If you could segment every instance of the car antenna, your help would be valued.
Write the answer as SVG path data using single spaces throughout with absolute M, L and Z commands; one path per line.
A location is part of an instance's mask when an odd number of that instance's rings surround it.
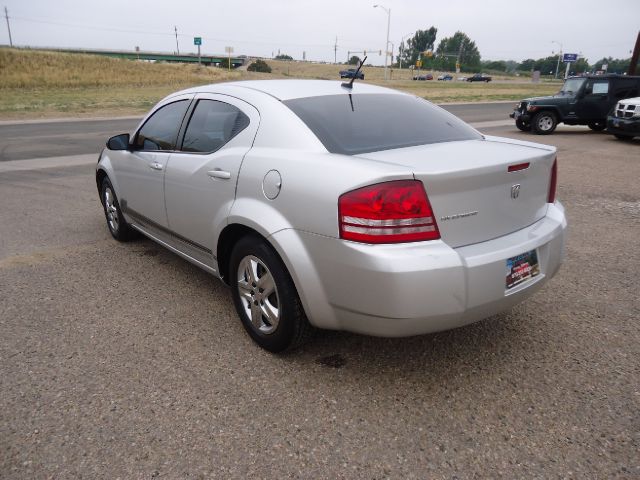
M 359 64 L 354 74 L 349 82 L 344 82 L 340 85 L 343 87 L 351 89 L 353 88 L 353 84 L 360 70 L 367 58 L 367 56 L 364 57 L 364 58 Z

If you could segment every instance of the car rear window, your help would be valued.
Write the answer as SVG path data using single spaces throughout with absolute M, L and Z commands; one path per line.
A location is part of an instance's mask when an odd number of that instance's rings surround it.
M 329 152 L 349 155 L 442 142 L 478 139 L 483 137 L 469 126 L 451 114 L 419 98 L 410 95 L 388 94 L 343 94 L 337 95 L 310 97 L 283 101 L 314 133 Z

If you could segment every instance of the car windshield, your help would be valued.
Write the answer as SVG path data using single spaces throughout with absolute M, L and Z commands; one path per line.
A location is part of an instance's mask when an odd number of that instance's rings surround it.
M 559 93 L 563 95 L 565 94 L 570 95 L 575 95 L 580 89 L 585 82 L 585 78 L 573 78 L 565 81 L 563 86 Z
M 349 155 L 442 142 L 482 139 L 480 134 L 455 116 L 432 104 L 414 96 L 393 94 L 342 94 L 294 99 L 284 102 L 315 134 L 329 152 Z

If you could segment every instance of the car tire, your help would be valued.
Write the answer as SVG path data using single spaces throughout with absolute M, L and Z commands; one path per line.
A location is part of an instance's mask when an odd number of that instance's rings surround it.
M 108 228 L 113 238 L 121 242 L 125 242 L 130 240 L 135 237 L 135 232 L 126 221 L 123 215 L 114 189 L 109 179 L 105 177 L 102 183 L 101 190 L 101 200 Z
M 550 111 L 543 111 L 536 114 L 533 118 L 532 125 L 532 129 L 536 134 L 543 135 L 547 135 L 552 133 L 556 129 L 557 123 L 556 115 Z
M 515 123 L 516 127 L 520 130 L 526 132 L 531 131 L 531 124 L 523 121 L 521 120 L 516 120 Z
M 634 137 L 626 135 L 614 134 L 615 138 L 619 139 L 617 140 L 627 141 L 631 141 Z
M 591 130 L 596 131 L 602 131 L 606 128 L 606 124 L 603 122 L 591 122 L 593 123 L 589 123 L 588 126 Z
M 234 247 L 230 257 L 229 278 L 235 307 L 245 329 L 252 339 L 261 347 L 275 353 L 294 349 L 306 342 L 313 332 L 313 328 L 308 321 L 294 284 L 285 266 L 273 248 L 258 236 L 250 235 L 240 239 Z

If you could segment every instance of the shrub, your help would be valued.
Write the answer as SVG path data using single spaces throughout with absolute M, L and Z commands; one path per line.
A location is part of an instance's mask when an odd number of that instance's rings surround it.
M 271 67 L 264 61 L 262 60 L 256 60 L 256 61 L 250 64 L 247 69 L 249 71 L 261 72 L 266 73 L 271 73 L 272 71 Z

